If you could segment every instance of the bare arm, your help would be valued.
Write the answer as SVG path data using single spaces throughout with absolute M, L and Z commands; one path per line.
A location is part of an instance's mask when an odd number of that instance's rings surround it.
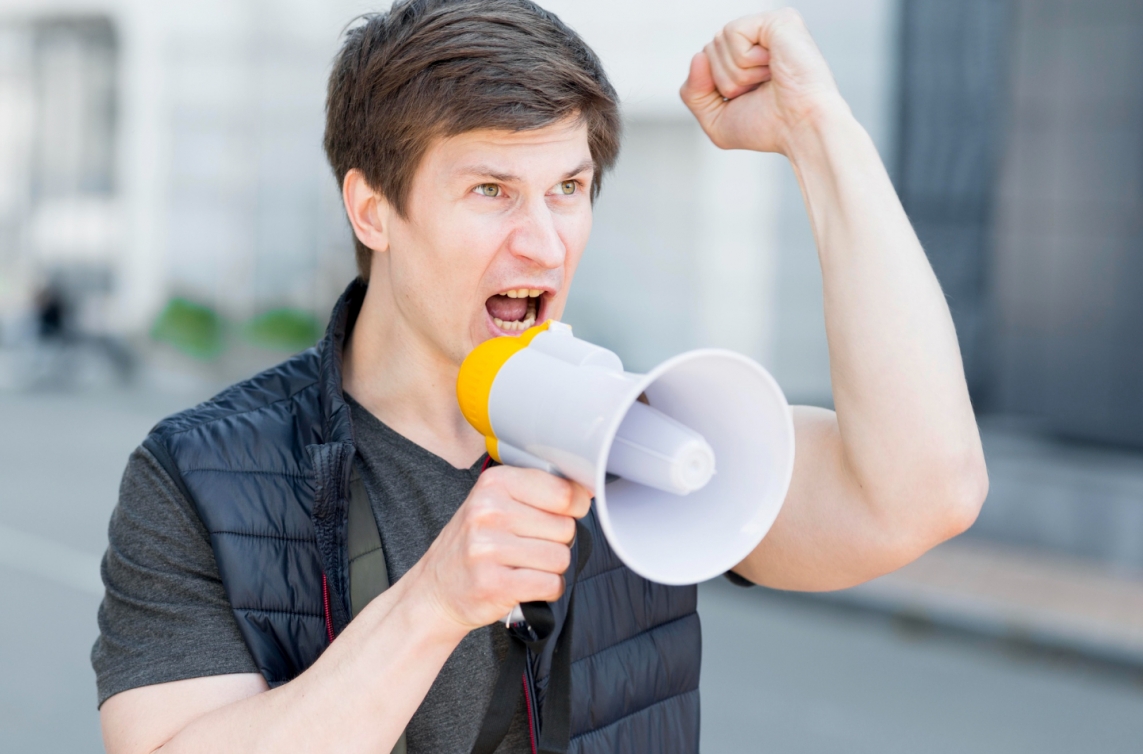
M 717 146 L 784 153 L 790 160 L 801 187 L 817 243 L 823 275 L 826 326 L 836 413 L 804 406 L 794 410 L 797 449 L 793 481 L 782 512 L 765 541 L 735 569 L 751 581 L 785 589 L 822 590 L 848 587 L 898 568 L 971 525 L 987 492 L 987 476 L 979 437 L 964 378 L 955 331 L 942 292 L 872 142 L 841 99 L 824 60 L 796 12 L 778 11 L 735 21 L 696 57 L 681 95 Z
M 269 691 L 260 675 L 233 675 L 189 680 L 134 689 L 109 698 L 101 709 L 104 743 L 109 754 L 149 754 L 153 752 L 389 752 L 455 647 L 470 630 L 497 621 L 519 602 L 556 599 L 561 594 L 577 517 L 587 514 L 591 497 L 579 486 L 538 471 L 501 467 L 487 471 L 423 559 L 391 588 L 370 603 L 310 668 L 288 684 Z

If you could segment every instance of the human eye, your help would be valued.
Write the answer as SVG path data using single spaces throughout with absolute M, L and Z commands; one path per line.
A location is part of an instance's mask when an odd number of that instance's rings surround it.
M 559 186 L 560 192 L 564 195 L 572 195 L 579 189 L 579 185 L 577 181 L 570 180 L 562 182 Z
M 498 197 L 501 193 L 501 188 L 498 184 L 490 183 L 486 183 L 475 187 L 474 191 L 477 193 L 487 197 Z

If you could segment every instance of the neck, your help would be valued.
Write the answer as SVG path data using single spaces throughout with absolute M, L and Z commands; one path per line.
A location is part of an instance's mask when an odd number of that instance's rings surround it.
M 360 404 L 393 430 L 459 468 L 471 466 L 484 453 L 484 439 L 465 420 L 459 408 L 455 390 L 459 366 L 429 343 L 404 321 L 384 280 L 378 280 L 375 275 L 371 280 L 360 314 L 344 352 L 343 387 Z

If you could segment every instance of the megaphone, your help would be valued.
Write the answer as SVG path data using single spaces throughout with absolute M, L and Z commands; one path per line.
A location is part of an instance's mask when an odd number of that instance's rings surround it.
M 456 389 L 461 409 L 468 421 L 485 436 L 489 456 L 503 464 L 541 469 L 578 482 L 594 494 L 597 516 L 610 546 L 628 567 L 649 580 L 670 585 L 694 584 L 726 573 L 748 555 L 766 535 L 784 502 L 794 467 L 794 432 L 790 408 L 778 384 L 764 368 L 745 356 L 722 349 L 699 349 L 671 358 L 645 374 L 627 373 L 616 353 L 574 337 L 569 326 L 551 320 L 515 336 L 494 337 L 475 348 L 461 366 Z

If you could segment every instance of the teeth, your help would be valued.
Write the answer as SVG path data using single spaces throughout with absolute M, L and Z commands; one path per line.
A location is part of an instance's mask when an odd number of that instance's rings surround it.
M 493 316 L 493 321 L 496 326 L 506 331 L 523 331 L 528 329 L 535 324 L 535 312 L 530 310 L 525 319 L 521 321 L 504 321 Z
M 496 317 L 492 318 L 495 325 L 502 330 L 510 332 L 521 332 L 534 326 L 538 315 L 538 300 L 544 291 L 537 289 L 513 289 L 501 294 L 513 298 L 528 298 L 525 316 L 522 321 L 505 321 Z

